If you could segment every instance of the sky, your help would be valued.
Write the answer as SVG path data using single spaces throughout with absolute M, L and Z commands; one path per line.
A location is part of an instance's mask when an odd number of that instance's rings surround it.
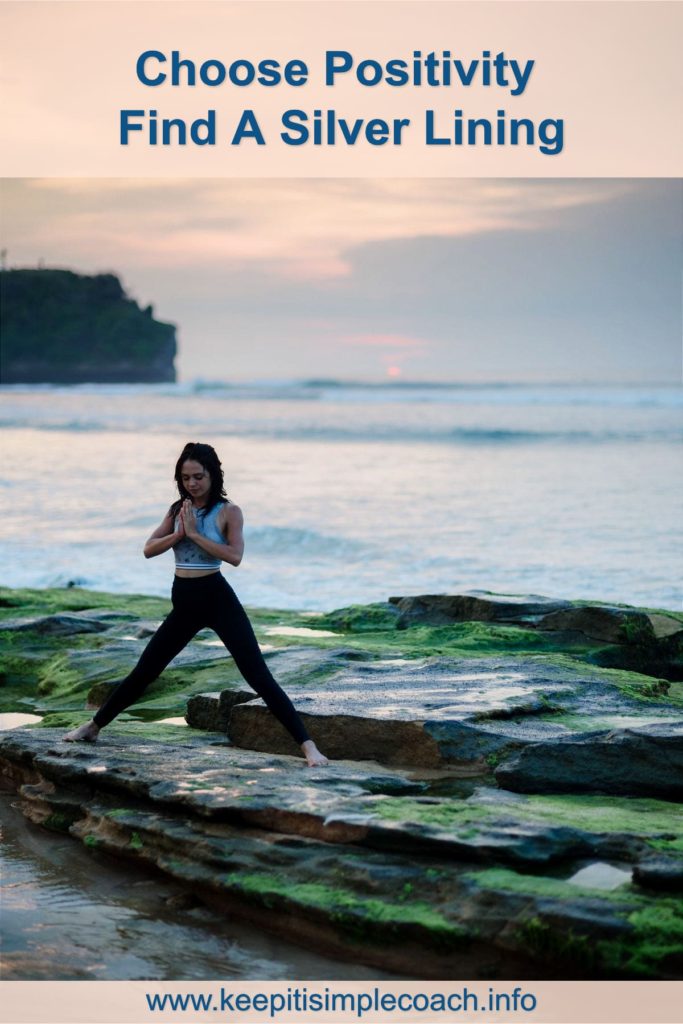
M 670 179 L 49 179 L 3 179 L 1 240 L 6 267 L 60 267 L 83 273 L 114 272 L 140 305 L 152 304 L 156 318 L 177 324 L 179 380 L 229 380 L 334 378 L 356 380 L 681 383 L 681 314 L 680 281 L 682 230 L 681 182 Z

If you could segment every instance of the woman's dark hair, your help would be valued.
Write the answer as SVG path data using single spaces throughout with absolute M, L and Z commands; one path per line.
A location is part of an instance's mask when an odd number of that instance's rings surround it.
M 174 517 L 178 514 L 183 500 L 191 497 L 182 483 L 182 468 L 185 462 L 191 460 L 199 463 L 209 474 L 211 482 L 211 487 L 205 507 L 201 511 L 205 516 L 216 503 L 226 501 L 227 497 L 224 488 L 224 475 L 221 463 L 214 448 L 207 444 L 196 442 L 189 442 L 185 446 L 176 464 L 174 475 L 180 497 L 170 508 L 169 514 Z

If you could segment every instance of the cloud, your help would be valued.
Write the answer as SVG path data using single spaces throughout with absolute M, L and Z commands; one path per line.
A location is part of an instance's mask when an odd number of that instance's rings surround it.
M 593 379 L 666 380 L 680 373 L 680 304 L 677 271 L 680 246 L 680 184 L 665 180 L 392 180 L 361 179 L 213 180 L 4 180 L 3 242 L 10 266 L 62 266 L 81 272 L 114 271 L 136 299 L 179 327 L 179 366 L 182 377 L 235 378 L 323 375 L 356 378 L 403 373 L 413 379 Z
M 80 180 L 46 179 L 11 183 L 6 187 L 13 193 L 7 227 L 10 251 L 25 259 L 68 262 L 85 270 L 100 266 L 120 266 L 237 272 L 258 270 L 272 278 L 313 283 L 340 282 L 354 274 L 353 252 L 367 244 L 421 238 L 461 238 L 505 231 L 524 233 L 550 227 L 569 208 L 601 204 L 625 194 L 634 186 L 629 182 L 455 180 L 385 179 L 234 179 L 154 180 L 150 179 Z

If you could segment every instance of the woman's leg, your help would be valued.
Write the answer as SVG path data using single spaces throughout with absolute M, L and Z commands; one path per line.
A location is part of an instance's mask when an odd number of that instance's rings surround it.
M 160 626 L 149 642 L 132 672 L 120 683 L 92 718 L 98 728 L 102 728 L 111 722 L 119 713 L 139 699 L 148 685 L 158 677 L 170 662 L 189 642 L 203 625 L 200 619 L 174 608 Z
M 270 672 L 261 652 L 250 622 L 237 596 L 224 578 L 220 576 L 220 586 L 217 585 L 210 612 L 207 616 L 207 623 L 217 634 L 232 655 L 236 665 L 246 681 L 264 701 L 270 710 L 299 745 L 310 741 L 310 737 L 292 703 Z

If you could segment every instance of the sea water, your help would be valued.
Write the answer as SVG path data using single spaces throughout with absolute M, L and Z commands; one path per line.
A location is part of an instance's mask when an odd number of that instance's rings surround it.
M 333 961 L 318 952 L 299 948 L 220 911 L 194 897 L 187 888 L 146 868 L 144 864 L 117 863 L 113 858 L 76 843 L 71 837 L 40 829 L 23 819 L 9 794 L 0 792 L 0 824 L 3 834 L 0 858 L 3 882 L 3 980 L 67 980 L 176 979 L 181 965 L 183 980 L 221 978 L 227 982 L 248 979 L 373 979 L 394 977 L 375 968 Z
M 141 548 L 174 499 L 173 466 L 182 446 L 191 439 L 215 445 L 225 467 L 227 493 L 244 511 L 246 550 L 241 567 L 223 569 L 245 604 L 318 611 L 405 594 L 452 593 L 473 589 L 614 601 L 676 609 L 681 608 L 681 567 L 683 388 L 672 386 L 351 384 L 333 381 L 230 383 L 205 382 L 152 386 L 4 387 L 0 392 L 4 463 L 0 550 L 5 585 L 41 587 L 74 584 L 100 590 L 167 595 L 174 566 L 171 553 L 146 561 Z

